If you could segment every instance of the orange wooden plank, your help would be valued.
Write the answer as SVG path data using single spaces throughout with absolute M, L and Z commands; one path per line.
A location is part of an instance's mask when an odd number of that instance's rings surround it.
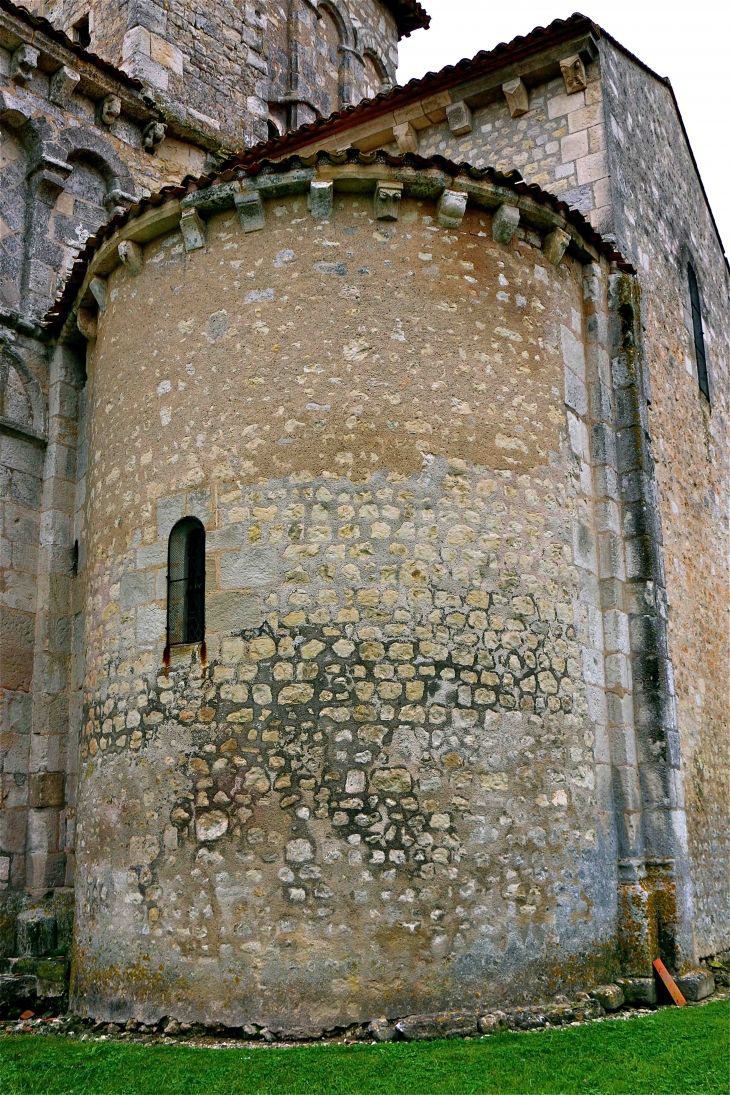
M 660 958 L 653 961 L 653 966 L 658 975 L 669 992 L 676 1006 L 681 1007 L 686 1006 L 686 1000 L 677 985 L 673 978 Z

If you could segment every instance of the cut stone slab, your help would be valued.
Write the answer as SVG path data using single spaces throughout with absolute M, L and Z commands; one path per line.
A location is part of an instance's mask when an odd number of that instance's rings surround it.
M 709 969 L 696 968 L 680 976 L 675 977 L 676 984 L 687 1001 L 697 1002 L 706 998 L 713 994 L 715 990 L 715 980 Z
M 477 1017 L 474 1013 L 456 1012 L 446 1012 L 430 1016 L 426 1015 L 414 1015 L 398 1021 L 395 1025 L 398 1032 L 404 1040 L 411 1041 L 430 1040 L 474 1035 L 478 1032 Z
M 623 978 L 616 981 L 624 993 L 626 1003 L 641 1006 L 656 1006 L 658 999 L 656 981 L 652 978 Z
M 16 1006 L 22 1001 L 35 998 L 37 994 L 37 988 L 36 979 L 31 976 L 0 975 L 0 1009 Z

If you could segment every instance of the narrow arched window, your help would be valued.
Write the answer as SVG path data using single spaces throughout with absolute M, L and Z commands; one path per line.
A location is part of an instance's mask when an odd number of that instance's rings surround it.
M 192 517 L 185 517 L 173 527 L 169 540 L 168 563 L 168 613 L 167 617 L 168 647 L 177 644 L 204 642 L 205 628 L 205 530 L 200 521 Z
M 707 365 L 703 330 L 702 313 L 698 282 L 694 268 L 690 262 L 687 268 L 691 307 L 695 353 L 697 368 L 699 388 L 709 401 L 710 396 Z

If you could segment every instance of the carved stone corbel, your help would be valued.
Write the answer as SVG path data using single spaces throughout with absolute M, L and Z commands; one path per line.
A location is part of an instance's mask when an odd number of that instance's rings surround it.
M 505 96 L 510 113 L 513 118 L 523 115 L 529 111 L 529 94 L 526 86 L 520 77 L 518 77 L 502 84 L 502 89 Z
M 97 110 L 97 119 L 102 124 L 109 127 L 118 119 L 121 113 L 122 104 L 120 98 L 114 94 L 110 94 L 100 101 Z
M 235 196 L 234 201 L 241 225 L 246 233 L 260 230 L 265 227 L 265 212 L 263 202 L 260 195 L 257 191 L 249 191 Z
M 153 154 L 165 138 L 167 128 L 165 124 L 159 121 L 152 121 L 144 129 L 142 135 L 142 140 L 143 148 L 148 152 Z
M 463 100 L 446 107 L 446 112 L 448 124 L 451 131 L 454 136 L 462 136 L 472 132 L 473 128 L 473 115 L 471 109 L 466 102 Z
M 97 304 L 100 312 L 105 314 L 107 307 L 108 294 L 107 289 L 107 281 L 105 278 L 93 277 L 89 284 L 89 290 Z
M 81 78 L 72 68 L 64 65 L 55 72 L 51 78 L 50 82 L 49 99 L 56 104 L 65 108 L 71 96 L 76 90 Z
M 511 241 L 519 225 L 520 219 L 520 210 L 515 206 L 502 204 L 495 213 L 492 220 L 492 233 L 494 241 L 507 246 Z
M 377 220 L 397 221 L 399 217 L 400 205 L 402 199 L 403 183 L 378 181 L 376 185 L 374 199 L 374 215 Z
M 205 227 L 196 209 L 184 209 L 181 215 L 181 220 L 180 224 L 184 245 L 186 252 L 190 252 L 195 250 L 199 250 L 205 247 Z
M 437 210 L 439 223 L 442 227 L 457 228 L 461 226 L 468 202 L 468 197 L 466 193 L 446 189 L 439 200 Z
M 80 307 L 77 313 L 77 326 L 83 337 L 90 341 L 96 340 L 98 332 L 98 326 L 96 313 L 92 309 Z
M 22 44 L 12 53 L 10 64 L 10 79 L 24 87 L 29 82 L 37 70 L 40 53 L 38 49 L 26 44 Z
M 129 273 L 134 277 L 138 276 L 141 272 L 143 265 L 143 254 L 141 246 L 135 242 L 130 240 L 124 240 L 118 244 L 118 252 L 120 260 Z
M 328 219 L 332 214 L 333 208 L 334 186 L 333 181 L 312 180 L 308 196 L 308 208 L 311 215 L 316 219 Z
M 559 228 L 556 228 L 546 236 L 543 241 L 543 253 L 550 263 L 557 266 L 562 259 L 570 241 L 570 235 L 566 232 Z
M 567 94 L 573 94 L 585 89 L 587 85 L 587 78 L 584 63 L 579 55 L 575 54 L 560 61 L 560 67 L 564 80 Z

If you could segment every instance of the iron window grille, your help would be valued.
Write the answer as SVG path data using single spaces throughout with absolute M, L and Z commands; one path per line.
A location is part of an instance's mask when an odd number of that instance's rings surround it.
M 168 565 L 168 599 L 167 628 L 168 646 L 203 642 L 205 634 L 205 531 L 200 521 L 195 518 L 187 517 L 178 522 L 173 528 L 169 540 Z

